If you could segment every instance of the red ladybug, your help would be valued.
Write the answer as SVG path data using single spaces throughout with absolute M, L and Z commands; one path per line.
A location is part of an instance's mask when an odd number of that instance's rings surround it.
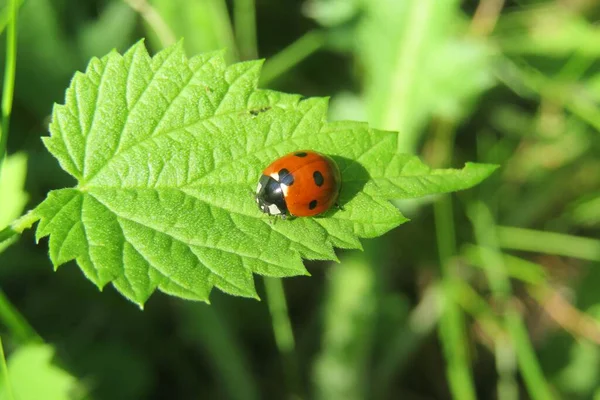
M 264 170 L 257 187 L 256 200 L 259 207 L 263 212 L 272 215 L 280 216 L 285 219 L 288 215 L 300 217 L 314 216 L 323 213 L 336 203 L 341 185 L 341 175 L 337 164 L 329 157 L 314 151 L 304 150 L 288 154 L 274 161 Z

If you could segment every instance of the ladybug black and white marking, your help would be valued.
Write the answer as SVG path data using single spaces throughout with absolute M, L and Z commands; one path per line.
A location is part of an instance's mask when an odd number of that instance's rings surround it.
M 308 150 L 303 150 L 290 153 L 274 161 L 264 170 L 259 180 L 256 192 L 256 201 L 260 209 L 266 214 L 283 217 L 289 216 L 304 217 L 318 215 L 328 210 L 337 201 L 341 186 L 341 175 L 338 167 L 334 160 L 323 154 Z

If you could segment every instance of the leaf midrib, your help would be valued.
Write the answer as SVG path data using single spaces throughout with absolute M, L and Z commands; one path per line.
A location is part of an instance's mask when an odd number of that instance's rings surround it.
M 117 218 L 120 218 L 140 225 L 146 228 L 163 234 L 187 246 L 205 247 L 211 249 L 221 251 L 241 257 L 251 258 L 274 266 L 285 268 L 285 265 L 279 265 L 274 263 L 274 261 L 270 261 L 263 259 L 258 256 L 248 254 L 234 250 L 207 245 L 206 243 L 201 243 L 185 240 L 188 238 L 181 238 L 175 235 L 174 233 L 165 231 L 160 228 L 154 227 L 144 222 L 131 217 L 126 216 L 113 210 L 108 204 L 92 194 L 88 193 L 96 201 L 101 204 Z M 204 200 L 196 199 L 200 202 Z M 212 270 L 207 267 L 207 269 Z M 206 203 L 212 205 L 210 203 Z

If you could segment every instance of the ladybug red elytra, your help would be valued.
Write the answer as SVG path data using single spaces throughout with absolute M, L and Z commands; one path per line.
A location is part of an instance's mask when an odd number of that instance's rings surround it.
M 289 215 L 299 217 L 315 216 L 324 212 L 336 203 L 341 186 L 341 173 L 336 163 L 330 157 L 311 150 L 303 150 L 290 153 L 276 160 L 265 169 L 259 181 L 256 192 L 256 201 L 260 209 L 266 214 L 280 216 L 284 218 Z

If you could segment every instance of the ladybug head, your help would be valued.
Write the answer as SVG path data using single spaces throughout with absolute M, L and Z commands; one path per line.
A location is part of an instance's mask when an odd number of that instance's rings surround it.
M 267 214 L 277 216 L 286 216 L 288 212 L 285 198 L 283 185 L 272 177 L 266 175 L 262 175 L 259 181 L 256 192 L 256 201 L 260 210 Z

